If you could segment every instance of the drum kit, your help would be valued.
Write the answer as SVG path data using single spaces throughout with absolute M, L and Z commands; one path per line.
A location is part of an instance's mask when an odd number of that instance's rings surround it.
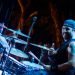
M 10 41 L 10 44 L 12 39 L 14 44 L 14 45 L 10 46 L 11 47 L 9 51 L 9 53 L 4 55 L 6 58 L 7 59 L 3 60 L 1 65 L 2 65 L 0 72 L 1 71 L 2 71 L 2 75 L 41 75 L 40 73 L 38 74 L 36 73 L 32 74 L 31 72 L 36 70 L 40 71 L 41 69 L 44 70 L 44 69 L 41 65 L 27 61 L 22 61 L 20 62 L 14 58 L 9 55 L 11 54 L 21 58 L 29 58 L 29 57 L 26 53 L 19 49 L 15 48 L 15 46 L 13 46 L 17 43 L 26 45 L 29 44 L 33 46 L 35 46 L 43 49 L 48 51 L 49 49 L 49 48 L 39 45 L 31 43 L 29 43 L 23 40 L 18 38 L 18 37 L 14 35 L 12 36 L 5 35 L 3 36 L 7 39 L 5 40 L 9 40 L 8 44 Z M 14 34 L 15 34 L 28 38 L 32 38 L 29 36 L 24 34 L 19 30 L 17 31 L 9 28 L 5 26 L 3 26 L 5 29 L 13 33 Z M 43 75 L 47 75 L 47 73 L 43 73 L 45 74 L 42 74 Z

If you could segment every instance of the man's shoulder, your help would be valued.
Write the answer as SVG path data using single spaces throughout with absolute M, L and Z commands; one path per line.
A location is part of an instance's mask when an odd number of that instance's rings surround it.
M 69 44 L 68 48 L 68 52 L 72 54 L 73 55 L 75 55 L 75 41 L 71 41 Z

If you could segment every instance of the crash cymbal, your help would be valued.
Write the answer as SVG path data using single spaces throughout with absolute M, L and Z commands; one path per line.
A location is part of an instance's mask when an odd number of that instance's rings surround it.
M 5 28 L 8 30 L 14 33 L 15 34 L 17 34 L 25 37 L 30 38 L 30 36 L 24 34 L 19 30 L 15 31 L 17 30 L 11 30 L 13 29 Z
M 11 54 L 12 54 L 16 56 L 24 58 L 28 58 L 28 55 L 24 53 L 24 52 L 20 50 L 15 48 L 11 48 L 10 53 Z

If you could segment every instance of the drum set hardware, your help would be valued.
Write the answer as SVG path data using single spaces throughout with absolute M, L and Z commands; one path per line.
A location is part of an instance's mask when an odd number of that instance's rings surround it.
M 44 46 L 31 43 L 30 44 L 36 47 L 40 48 L 44 50 L 50 51 L 50 49 Z
M 0 25 L 1 26 L 7 30 L 13 32 L 15 34 L 20 35 L 25 37 L 30 38 L 30 36 L 23 34 L 19 28 L 17 31 L 9 28 L 4 25 Z
M 8 30 L 14 33 L 15 34 L 23 36 L 28 38 L 32 38 L 30 36 L 23 34 L 20 30 L 20 29 L 16 31 L 7 27 L 4 25 L 3 27 Z M 15 38 L 15 42 L 23 44 L 29 44 L 23 40 L 22 40 L 18 38 L 16 37 L 18 36 L 9 36 L 7 37 Z M 43 49 L 49 51 L 50 49 L 44 46 L 39 45 L 31 43 L 28 43 L 32 45 Z M 17 39 L 19 40 L 16 40 Z
M 14 33 L 15 34 L 17 34 L 25 37 L 30 38 L 29 36 L 24 34 L 19 30 L 16 31 L 8 28 L 5 28 L 8 30 Z
M 5 36 L 5 38 L 9 41 L 11 40 L 9 39 L 14 39 L 14 42 L 17 43 L 23 44 L 26 45 L 27 43 L 27 42 L 21 39 L 20 39 L 16 36 Z
M 10 45 L 10 49 L 8 53 L 9 54 L 5 54 L 3 55 L 7 58 L 5 59 L 4 60 L 2 56 L 3 61 L 1 62 L 5 64 L 2 64 L 2 75 L 31 75 L 32 70 L 34 74 L 32 75 L 38 75 L 38 73 L 35 72 L 35 70 L 38 70 L 39 73 L 40 71 L 40 70 L 44 70 L 44 69 L 41 65 L 34 63 L 32 63 L 28 61 L 29 62 L 25 61 L 22 61 L 20 62 L 14 58 L 9 55 L 11 54 L 17 56 L 21 58 L 29 58 L 29 57 L 26 53 L 21 50 L 14 47 L 13 46 L 11 42 L 12 39 L 14 43 L 14 44 L 18 44 L 17 43 L 26 45 L 29 44 L 40 48 L 44 48 L 43 49 L 48 51 L 49 49 L 46 47 L 39 45 L 31 43 L 29 43 L 23 40 L 18 38 L 16 35 L 19 35 L 25 37 L 30 38 L 30 36 L 24 34 L 19 30 L 17 31 L 9 28 L 5 26 L 2 27 L 13 33 L 13 34 L 17 34 L 12 36 L 5 35 L 6 40 L 10 41 L 11 47 Z M 35 58 L 37 58 L 33 56 L 35 55 L 31 55 Z M 41 75 L 40 72 L 39 74 L 39 75 Z M 48 74 L 43 74 L 46 75 Z

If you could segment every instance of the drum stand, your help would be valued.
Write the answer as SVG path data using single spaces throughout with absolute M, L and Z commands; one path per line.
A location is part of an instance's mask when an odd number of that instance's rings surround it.
M 15 41 L 14 40 L 15 38 L 12 38 L 12 40 L 10 41 L 11 44 L 10 44 L 10 49 L 9 49 L 9 52 L 6 54 L 5 49 L 3 53 L 3 56 L 5 56 L 6 57 L 5 60 L 2 60 L 2 75 L 11 75 L 11 74 L 8 74 L 8 72 L 5 71 L 5 65 L 6 65 L 6 62 L 9 62 L 7 61 L 9 59 L 8 57 L 9 57 L 10 52 L 13 47 L 15 47 Z M 15 74 L 12 74 L 12 75 L 15 75 Z M 12 42 L 12 43 L 11 43 Z

